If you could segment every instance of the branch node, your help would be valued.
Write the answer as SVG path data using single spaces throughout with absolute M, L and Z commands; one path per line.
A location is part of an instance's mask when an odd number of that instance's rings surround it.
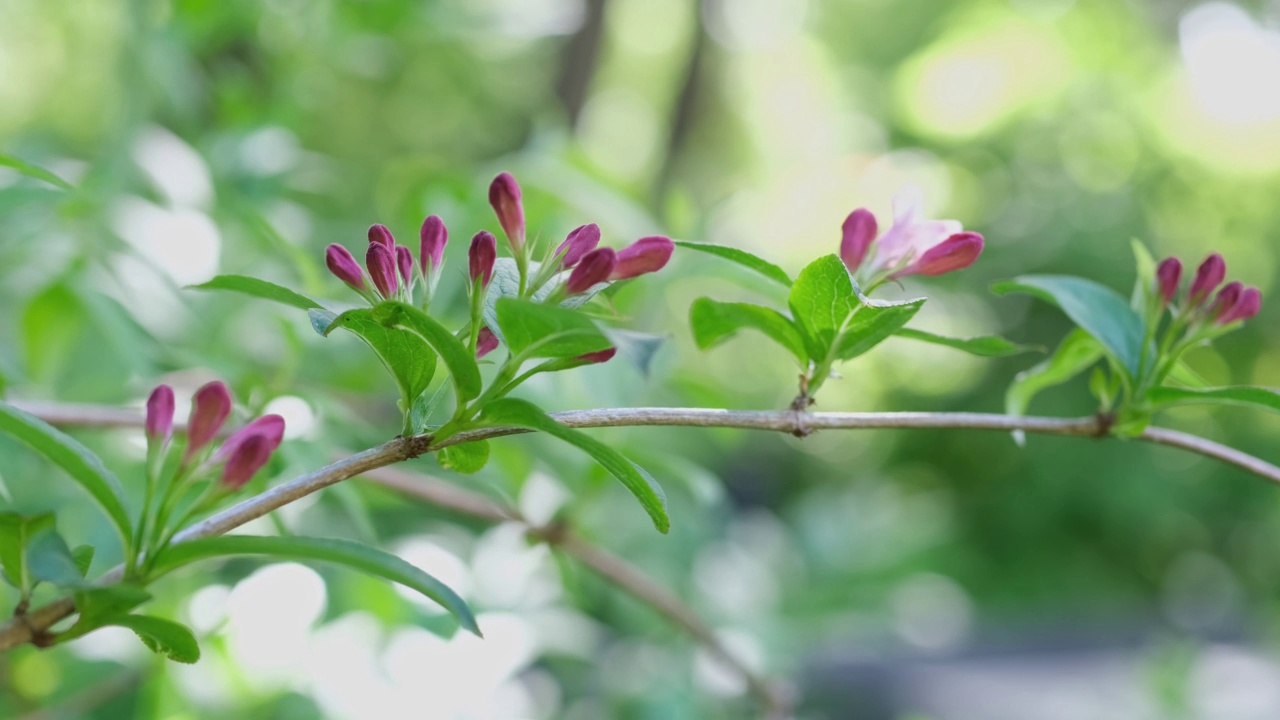
M 1093 434 L 1094 438 L 1104 439 L 1110 436 L 1111 431 L 1115 425 L 1116 421 L 1116 414 L 1112 412 L 1100 412 L 1095 415 L 1096 424 L 1096 428 Z

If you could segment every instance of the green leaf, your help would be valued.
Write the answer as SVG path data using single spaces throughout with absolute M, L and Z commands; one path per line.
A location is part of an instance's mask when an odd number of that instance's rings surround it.
M 1059 306 L 1074 323 L 1092 335 L 1126 370 L 1131 380 L 1139 375 L 1144 335 L 1144 322 L 1116 292 L 1095 282 L 1080 277 L 1042 275 L 1038 276 L 1024 276 L 993 285 L 993 291 L 1002 294 L 1018 292 L 1029 294 Z
M 126 615 L 110 621 L 106 625 L 123 627 L 132 630 L 150 650 L 180 663 L 191 664 L 197 662 L 200 657 L 199 645 L 192 631 L 183 624 L 149 615 Z
M 481 635 L 470 609 L 460 597 L 444 584 L 401 558 L 378 549 L 347 540 L 298 537 L 267 537 L 240 535 L 230 535 L 181 542 L 164 549 L 157 559 L 155 574 L 163 574 L 196 561 L 213 558 L 240 555 L 262 555 L 285 560 L 314 560 L 334 563 L 404 585 L 435 601 L 455 616 L 463 627 L 476 635 Z
M 807 366 L 809 356 L 806 351 L 804 338 L 791 319 L 771 308 L 747 303 L 725 303 L 704 297 L 695 300 L 690 309 L 690 323 L 695 341 L 700 349 L 707 350 L 726 341 L 743 329 L 754 329 L 763 333 L 794 356 L 802 368 Z
M 625 486 L 639 501 L 659 531 L 666 534 L 670 526 L 665 495 L 662 489 L 651 477 L 639 470 L 636 465 L 612 448 L 583 433 L 560 424 L 535 405 L 523 400 L 504 398 L 485 405 L 477 421 L 481 425 L 491 427 L 511 426 L 540 431 L 576 446 L 589 454 Z
M 11 512 L 0 513 L 0 564 L 8 580 L 25 597 L 34 586 L 36 578 L 32 577 L 27 560 L 27 550 L 32 538 L 54 526 L 54 516 L 51 512 L 32 516 L 24 516 Z
M 1267 388 L 1247 386 L 1233 386 L 1216 388 L 1198 389 L 1167 387 L 1159 387 L 1149 390 L 1146 396 L 1147 400 L 1158 409 L 1179 405 L 1194 404 L 1214 404 L 1247 406 L 1280 412 L 1280 392 Z
M 501 257 L 496 260 L 492 277 L 483 302 L 482 316 L 485 323 L 504 345 L 508 343 L 500 324 L 497 309 L 497 302 L 504 298 L 519 298 L 519 270 L 513 258 Z M 572 310 L 583 306 L 611 284 L 606 282 L 594 285 L 585 292 L 566 297 L 559 303 L 559 307 Z M 540 304 L 564 283 L 570 273 L 566 271 L 558 274 L 534 293 L 531 299 Z M 540 263 L 530 261 L 528 271 L 529 278 L 536 276 L 540 268 Z
M 788 287 L 792 286 L 792 281 L 786 272 L 776 265 L 747 251 L 738 248 L 714 244 L 683 241 L 675 241 L 675 246 L 710 254 L 731 261 L 756 272 L 765 277 Z
M 30 574 L 36 580 L 50 583 L 61 588 L 79 588 L 85 585 L 83 574 L 72 555 L 70 548 L 62 537 L 52 526 L 35 534 L 31 539 L 26 551 L 26 559 Z
M 826 357 L 851 314 L 861 305 L 851 279 L 842 261 L 836 255 L 827 255 L 816 260 L 802 270 L 791 290 L 788 301 L 794 318 L 801 329 L 810 358 L 818 362 Z
M 482 389 L 482 378 L 474 358 L 465 345 L 437 321 L 413 306 L 398 301 L 388 301 L 380 304 L 372 310 L 374 320 L 384 325 L 397 327 L 415 333 L 436 351 L 444 362 L 450 373 L 460 405 L 478 396 Z
M 1169 372 L 1168 379 L 1185 387 L 1195 389 L 1206 389 L 1210 387 L 1209 383 L 1202 377 L 1193 370 L 1183 361 L 1179 359 L 1172 367 Z
M 1155 293 L 1154 287 L 1157 264 L 1146 246 L 1136 238 L 1131 240 L 1131 246 L 1135 258 L 1136 278 L 1134 287 L 1129 306 L 1137 313 L 1141 314 L 1145 312 L 1148 304 Z
M 71 557 L 81 577 L 85 577 L 88 573 L 95 555 L 95 548 L 91 545 L 81 545 L 71 549 Z
M 57 642 L 62 643 L 81 636 L 108 623 L 112 620 L 125 615 L 134 608 L 150 599 L 151 595 L 140 586 L 124 583 L 105 586 L 91 586 L 76 591 L 74 595 L 78 620 L 66 631 L 58 634 Z
M 653 359 L 666 341 L 666 337 L 652 334 L 613 328 L 600 328 L 603 333 L 612 345 L 618 348 L 618 354 L 630 362 L 645 376 L 649 375 Z
M 878 301 L 862 296 L 860 300 L 862 304 L 847 323 L 837 339 L 834 353 L 834 357 L 840 360 L 850 360 L 868 351 L 897 332 L 913 318 L 925 301 L 925 297 L 903 301 Z
M 46 182 L 66 191 L 75 191 L 75 187 L 50 171 L 27 162 L 11 155 L 0 153 L 0 166 L 5 166 L 11 168 L 24 175 Z
M 131 524 L 120 483 L 96 455 L 72 438 L 39 419 L 4 402 L 0 402 L 0 431 L 21 441 L 64 471 L 93 497 L 104 510 L 115 526 L 126 548 L 132 540 Z
M 341 328 L 353 333 L 368 345 L 395 379 L 400 390 L 403 407 L 406 411 L 428 386 L 436 370 L 437 356 L 430 346 L 416 333 L 384 325 L 374 319 L 374 311 L 370 309 L 356 309 L 341 313 L 325 330 L 326 335 L 336 329 Z
M 898 337 L 911 339 L 949 347 L 982 357 L 997 357 L 1013 355 L 1031 351 L 1030 347 L 1018 344 L 998 336 L 983 336 L 968 338 L 952 338 L 910 328 L 901 328 L 893 334 Z
M 571 358 L 612 347 L 610 341 L 593 321 L 580 312 L 514 298 L 500 298 L 496 307 L 497 317 L 509 349 L 513 355 L 528 358 Z
M 189 286 L 190 289 L 201 290 L 222 290 L 234 292 L 272 301 L 304 310 L 309 310 L 322 307 L 319 303 L 289 289 L 264 280 L 246 276 L 230 274 L 218 276 L 202 284 Z
M 437 452 L 437 460 L 442 468 L 465 474 L 470 474 L 478 472 L 487 464 L 490 454 L 490 447 L 488 441 L 481 440 L 445 447 Z
M 1024 414 L 1032 399 L 1041 391 L 1068 381 L 1102 358 L 1103 351 L 1097 340 L 1083 329 L 1076 328 L 1068 335 L 1050 357 L 1029 369 L 1021 372 L 1016 376 L 1006 392 L 1006 413 L 1019 417 Z M 1025 434 L 1020 431 L 1015 431 L 1014 436 L 1020 445 L 1024 443 Z

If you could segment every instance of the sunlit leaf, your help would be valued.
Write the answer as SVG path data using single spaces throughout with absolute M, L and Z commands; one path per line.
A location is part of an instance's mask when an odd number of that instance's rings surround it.
M 1023 416 L 1032 399 L 1043 390 L 1067 382 L 1095 363 L 1102 357 L 1103 351 L 1097 340 L 1083 329 L 1074 329 L 1062 342 L 1051 356 L 1033 367 L 1021 372 L 1016 376 L 1006 392 L 1005 406 L 1008 415 Z M 1025 441 L 1025 434 L 1021 431 L 1015 431 L 1014 436 L 1020 445 Z
M 428 386 L 436 370 L 437 356 L 431 347 L 416 333 L 383 324 L 374 319 L 372 310 L 362 308 L 345 312 L 335 318 L 325 329 L 326 335 L 336 329 L 344 329 L 356 335 L 370 347 L 397 382 L 405 408 L 409 408 Z
M 442 468 L 465 474 L 470 474 L 478 472 L 487 464 L 490 454 L 490 447 L 487 441 L 481 440 L 445 447 L 438 451 L 437 460 Z
M 0 153 L 0 166 L 8 167 L 26 176 L 41 180 L 66 191 L 75 191 L 75 187 L 52 172 L 8 154 Z
M 1149 402 L 1158 409 L 1179 405 L 1196 404 L 1216 404 L 1246 406 L 1280 412 L 1280 392 L 1267 388 L 1247 386 L 1233 386 L 1201 389 L 1166 387 L 1159 387 L 1151 389 L 1146 396 Z
M 828 255 L 818 259 L 803 269 L 792 287 L 788 300 L 793 316 L 805 339 L 805 346 L 811 359 L 820 360 L 828 354 L 849 317 L 860 304 L 851 279 L 842 261 L 836 255 Z
M 730 261 L 747 268 L 769 279 L 788 287 L 792 286 L 792 281 L 786 272 L 776 265 L 747 251 L 738 248 L 714 244 L 683 241 L 675 241 L 676 246 L 687 249 L 710 254 Z
M 530 358 L 569 358 L 606 349 L 611 346 L 610 341 L 593 321 L 580 312 L 554 306 L 545 305 L 515 298 L 502 298 L 497 303 L 497 319 L 512 355 Z
M 838 360 L 850 360 L 868 351 L 897 332 L 913 318 L 925 301 L 923 298 L 901 301 L 876 301 L 864 296 L 859 299 L 860 305 L 837 337 L 833 355 Z
M 482 388 L 482 379 L 474 357 L 463 343 L 437 321 L 417 308 L 402 302 L 388 301 L 380 304 L 373 310 L 373 319 L 379 323 L 411 331 L 420 337 L 439 354 L 449 371 L 457 393 L 459 404 L 479 396 Z
M 707 350 L 728 340 L 744 329 L 754 329 L 764 334 L 793 355 L 802 368 L 807 366 L 808 357 L 803 336 L 791 319 L 771 308 L 747 303 L 733 303 L 719 302 L 706 297 L 695 300 L 690 309 L 690 323 L 696 344 L 700 349 Z
M 1018 344 L 998 336 L 982 336 L 967 338 L 953 338 L 911 328 L 903 328 L 895 331 L 894 336 L 945 346 L 982 357 L 997 357 L 1013 355 L 1035 350 L 1028 346 Z
M 218 276 L 202 284 L 189 286 L 192 290 L 219 290 L 235 292 L 305 310 L 322 307 L 319 303 L 287 288 L 264 280 L 246 276 L 232 274 Z
M 149 615 L 124 615 L 105 624 L 131 629 L 149 649 L 174 661 L 189 664 L 197 662 L 200 657 L 199 645 L 192 631 L 183 624 Z

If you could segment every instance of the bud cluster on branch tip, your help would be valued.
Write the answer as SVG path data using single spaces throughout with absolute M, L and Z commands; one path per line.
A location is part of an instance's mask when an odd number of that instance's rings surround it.
M 1199 265 L 1188 290 L 1186 304 L 1180 311 L 1196 322 L 1207 321 L 1223 326 L 1251 318 L 1261 310 L 1261 292 L 1255 287 L 1245 287 L 1242 283 L 1235 281 L 1222 285 L 1226 278 L 1226 263 L 1220 254 L 1212 253 Z M 1164 307 L 1176 300 L 1182 273 L 1182 264 L 1177 258 L 1171 257 L 1162 261 L 1156 268 L 1156 288 Z
M 175 408 L 175 400 L 174 393 L 171 387 L 162 384 L 154 389 L 147 401 L 146 406 L 145 428 L 148 443 L 162 447 L 171 440 Z
M 601 232 L 598 224 L 592 223 L 580 226 L 571 231 L 556 251 L 555 255 L 561 258 L 560 265 L 562 269 L 573 269 L 585 255 L 595 249 L 601 238 Z
M 258 418 L 230 436 L 222 445 L 214 456 L 214 463 L 223 463 L 220 482 L 228 490 L 237 490 L 250 480 L 266 463 L 282 442 L 285 429 L 285 421 L 280 415 L 269 414 Z
M 520 187 L 512 175 L 502 171 L 492 182 L 489 189 L 489 201 L 511 245 L 513 251 L 517 256 L 521 255 L 525 242 L 525 220 Z
M 480 231 L 473 236 L 469 250 L 469 275 L 473 285 L 479 277 L 482 287 L 487 287 L 491 280 L 497 252 L 495 236 L 487 231 Z
M 195 393 L 188 423 L 188 442 L 183 461 L 189 460 L 210 443 L 217 434 L 231 413 L 232 401 L 229 391 L 224 383 L 216 380 L 203 386 Z
M 886 279 L 895 279 L 911 275 L 936 276 L 965 268 L 974 263 L 984 249 L 984 237 L 977 232 L 964 232 L 959 222 L 952 220 L 927 220 L 922 218 L 921 199 L 917 191 L 907 189 L 894 198 L 894 222 L 888 230 L 878 235 L 879 225 L 873 213 L 864 208 L 855 209 L 843 222 L 840 257 L 850 272 L 871 286 Z
M 419 260 L 421 264 L 421 270 L 423 278 L 438 278 L 443 262 L 443 253 L 448 240 L 447 229 L 442 219 L 436 215 L 430 215 L 424 221 L 421 227 L 420 234 L 421 243 Z
M 598 248 L 587 253 L 572 271 L 565 283 L 565 291 L 570 295 L 582 294 L 597 284 L 609 280 L 617 264 L 617 253 L 609 248 Z
M 499 344 L 499 340 L 488 326 L 484 326 L 480 330 L 477 337 L 476 355 L 477 359 L 482 358 L 497 348 Z

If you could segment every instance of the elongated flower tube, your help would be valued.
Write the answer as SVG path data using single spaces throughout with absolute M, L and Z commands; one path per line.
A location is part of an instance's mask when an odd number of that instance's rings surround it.
M 525 242 L 525 220 L 520 187 L 513 176 L 506 172 L 502 172 L 492 182 L 489 189 L 489 201 L 516 255 L 521 255 Z
M 601 238 L 601 232 L 598 224 L 592 223 L 580 226 L 571 231 L 566 238 L 557 249 L 555 255 L 562 257 L 560 266 L 565 269 L 570 269 L 576 266 L 584 255 L 596 248 Z
M 261 435 L 253 435 L 240 444 L 226 460 L 220 480 L 221 486 L 231 491 L 239 490 L 267 463 L 273 451 L 268 439 Z
M 1260 311 L 1261 303 L 1261 293 L 1257 288 L 1251 287 L 1241 291 L 1232 306 L 1227 308 L 1216 318 L 1215 322 L 1221 325 L 1226 325 L 1236 322 L 1250 319 Z
M 586 254 L 572 271 L 565 283 L 565 290 L 570 296 L 585 292 L 598 283 L 608 280 L 617 263 L 616 254 L 611 248 L 599 248 Z
M 159 447 L 166 445 L 171 440 L 175 408 L 175 400 L 174 393 L 171 387 L 162 384 L 156 387 L 148 398 L 146 405 L 145 430 L 148 442 Z
M 493 268 L 496 261 L 496 237 L 487 231 L 480 231 L 473 237 L 469 251 L 469 274 L 473 284 L 479 277 L 483 287 L 487 287 L 492 278 Z
M 351 287 L 362 292 L 365 288 L 364 272 L 354 257 L 344 246 L 337 244 L 331 244 L 325 249 L 326 264 L 331 273 Z
M 384 245 L 389 250 L 394 250 L 395 245 L 394 238 L 390 230 L 384 224 L 375 224 L 370 226 L 368 233 L 368 239 L 370 243 L 376 243 Z
M 476 355 L 477 359 L 482 358 L 494 350 L 499 346 L 499 340 L 489 327 L 485 326 L 480 329 L 477 338 Z
M 433 281 L 438 277 L 442 267 L 443 255 L 448 239 L 447 229 L 442 219 L 436 215 L 430 215 L 423 222 L 420 232 L 420 252 L 419 259 L 421 271 L 424 278 L 429 278 Z
M 193 457 L 215 437 L 230 414 L 232 407 L 231 396 L 225 384 L 220 381 L 213 381 L 201 387 L 195 394 L 188 424 L 188 444 L 185 452 L 184 461 Z
M 908 266 L 890 276 L 895 279 L 904 276 L 913 275 L 935 276 L 966 268 L 978 259 L 984 247 L 984 237 L 977 232 L 962 232 L 953 235 L 927 250 Z
M 1157 290 L 1164 306 L 1168 305 L 1177 294 L 1182 273 L 1182 263 L 1175 257 L 1169 257 L 1162 261 L 1156 269 L 1156 276 Z
M 1226 266 L 1223 257 L 1217 253 L 1213 253 L 1199 266 L 1189 292 L 1189 301 L 1191 306 L 1200 306 L 1218 286 L 1225 280 L 1226 272 Z
M 860 208 L 851 212 L 842 225 L 842 239 L 839 256 L 851 273 L 856 273 L 866 257 L 869 249 L 876 238 L 878 227 L 877 221 L 873 213 L 866 209 Z
M 667 264 L 674 250 L 674 244 L 669 238 L 662 236 L 647 236 L 639 239 L 616 253 L 616 264 L 608 278 L 610 280 L 623 280 L 659 270 Z
M 412 286 L 414 276 L 413 274 L 414 262 L 411 250 L 407 247 L 398 245 L 395 249 L 397 264 L 401 280 L 406 287 Z
M 271 451 L 277 449 L 282 442 L 285 430 L 285 420 L 278 414 L 267 414 L 256 419 L 231 435 L 223 443 L 214 456 L 215 461 L 226 459 L 235 454 L 243 444 L 253 437 L 262 437 L 266 439 Z
M 366 253 L 366 266 L 374 285 L 383 298 L 391 299 L 397 292 L 399 287 L 397 277 L 398 273 L 394 250 L 379 242 L 371 242 Z

